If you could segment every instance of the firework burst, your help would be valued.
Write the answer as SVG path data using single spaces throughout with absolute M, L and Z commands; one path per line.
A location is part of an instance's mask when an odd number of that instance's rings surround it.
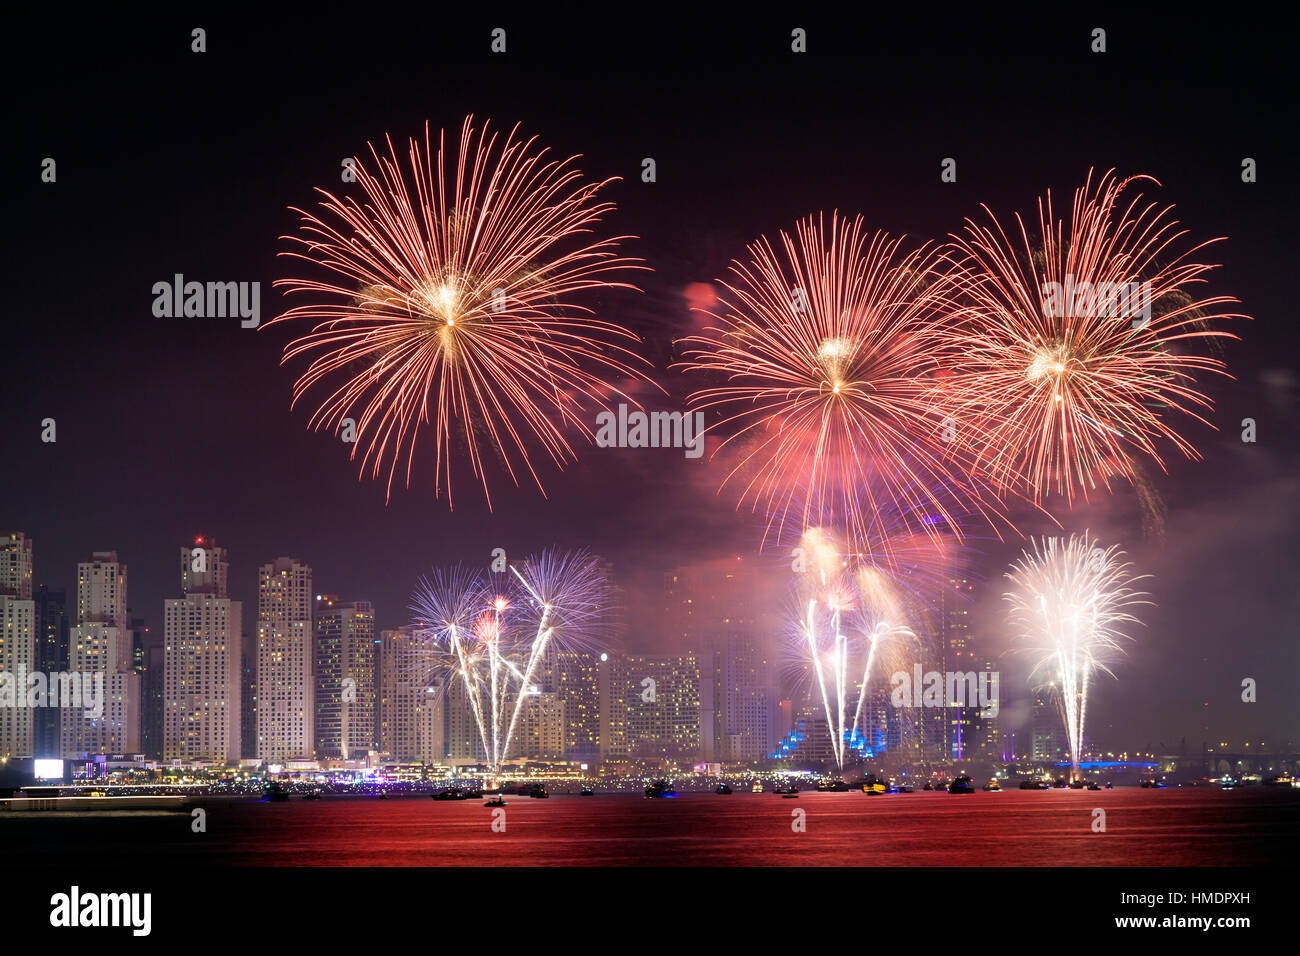
M 1107 172 L 1093 187 L 1092 174 L 1075 194 L 1069 226 L 1055 217 L 1050 193 L 1039 202 L 1036 238 L 1018 215 L 1010 235 L 995 219 L 987 226 L 968 220 L 964 235 L 954 236 L 943 256 L 949 268 L 933 294 L 944 301 L 945 364 L 952 371 L 931 394 L 958 422 L 951 450 L 962 456 L 964 466 L 1002 492 L 1014 491 L 1040 504 L 1052 492 L 1072 500 L 1116 479 L 1134 482 L 1136 459 L 1149 455 L 1163 468 L 1159 445 L 1166 441 L 1192 459 L 1197 453 L 1175 428 L 1181 416 L 1201 421 L 1212 401 L 1197 389 L 1197 373 L 1225 373 L 1222 361 L 1189 351 L 1208 340 L 1236 337 L 1210 327 L 1215 320 L 1246 317 L 1219 309 L 1238 300 L 1224 296 L 1198 298 L 1197 289 L 1215 267 L 1195 259 L 1213 240 L 1188 248 L 1169 207 L 1161 209 L 1132 192 L 1131 184 L 1151 177 L 1116 178 Z
M 700 333 L 682 339 L 684 370 L 711 375 L 718 382 L 689 396 L 693 409 L 722 413 L 707 429 L 729 433 L 713 454 L 735 450 L 737 461 L 722 481 L 738 488 L 740 501 L 770 515 L 767 531 L 777 533 L 788 523 L 799 530 L 826 519 L 853 537 L 871 532 L 878 510 L 908 513 L 927 510 L 955 527 L 953 494 L 968 495 L 971 486 L 939 448 L 945 419 L 927 395 L 941 346 L 930 289 L 933 261 L 927 248 L 902 253 L 901 241 L 879 232 L 868 235 L 860 217 L 849 221 L 834 213 L 800 220 L 793 236 L 782 231 L 777 248 L 764 237 L 749 246 L 750 261 L 732 264 L 733 281 L 725 282 L 715 311 L 702 310 L 713 322 Z M 874 489 L 865 501 L 859 489 Z
M 423 668 L 417 679 L 424 682 L 453 683 L 464 691 L 488 761 L 495 773 L 508 758 L 521 713 L 548 654 L 589 649 L 605 636 L 608 624 L 607 583 L 598 560 L 585 552 L 572 553 L 551 550 L 513 565 L 504 574 L 476 574 L 464 569 L 440 570 L 420 581 L 411 599 L 412 629 L 420 636 L 425 652 L 413 657 L 414 665 Z
M 906 655 L 915 646 L 916 636 L 909 624 L 908 598 L 892 567 L 885 567 L 873 562 L 868 555 L 845 552 L 833 533 L 824 528 L 810 528 L 804 533 L 800 546 L 808 562 L 796 588 L 795 627 L 791 629 L 789 645 L 795 665 L 790 675 L 806 684 L 809 699 L 821 707 L 826 719 L 834 758 L 842 772 L 849 753 L 864 746 L 864 718 L 871 680 L 885 662 Z
M 1149 603 L 1146 593 L 1132 590 L 1131 585 L 1142 578 L 1133 576 L 1118 547 L 1103 549 L 1086 533 L 1066 539 L 1048 538 L 1033 544 L 1007 575 L 1014 588 L 1004 596 L 1010 607 L 1009 619 L 1022 650 L 1036 658 L 1031 677 L 1055 695 L 1069 744 L 1073 778 L 1077 778 L 1083 748 L 1089 689 L 1094 675 L 1100 671 L 1114 676 L 1109 666 L 1122 652 L 1121 642 L 1129 638 L 1124 630 L 1140 622 L 1130 609 Z
M 567 431 L 593 437 L 584 409 L 624 394 L 613 382 L 625 376 L 643 376 L 641 359 L 628 348 L 637 336 L 621 326 L 601 319 L 574 300 L 581 294 L 634 286 L 607 277 L 640 266 L 616 253 L 620 237 L 592 240 L 589 233 L 614 204 L 594 199 L 612 179 L 588 185 L 569 160 L 549 161 L 533 139 L 476 130 L 466 118 L 457 151 L 448 151 L 441 130 L 435 147 L 427 125 L 423 142 L 411 139 L 404 164 L 390 139 L 386 156 L 371 147 L 372 167 L 358 162 L 354 171 L 365 202 L 321 191 L 320 214 L 304 212 L 294 249 L 281 254 L 314 267 L 323 277 L 278 279 L 274 285 L 313 297 L 269 323 L 312 321 L 312 330 L 286 346 L 283 362 L 310 355 L 312 361 L 294 385 L 294 406 L 319 385 L 326 390 L 308 425 L 340 432 L 346 418 L 356 423 L 352 458 L 375 479 L 386 473 L 388 497 L 400 468 L 409 488 L 423 428 L 432 428 L 435 494 L 452 499 L 453 448 L 461 448 L 491 507 L 487 457 L 497 457 L 515 486 L 529 478 L 545 494 L 531 454 L 538 450 L 560 469 L 576 456 Z

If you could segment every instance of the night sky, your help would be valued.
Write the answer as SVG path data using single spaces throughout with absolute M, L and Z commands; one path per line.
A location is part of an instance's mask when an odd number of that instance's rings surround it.
M 0 524 L 34 538 L 36 582 L 70 589 L 78 560 L 114 548 L 129 565 L 131 610 L 160 627 L 163 599 L 178 596 L 177 547 L 199 533 L 230 549 L 232 590 L 253 622 L 257 565 L 286 554 L 313 566 L 316 590 L 375 601 L 381 627 L 400 626 L 413 582 L 433 565 L 485 561 L 496 546 L 517 556 L 553 543 L 608 555 L 625 590 L 627 647 L 654 651 L 666 637 L 654 614 L 665 568 L 734 554 L 754 558 L 763 520 L 736 508 L 717 465 L 670 450 L 584 450 L 577 465 L 544 474 L 548 498 L 494 473 L 495 512 L 488 513 L 466 467 L 452 513 L 419 478 L 386 502 L 383 482 L 361 481 L 337 438 L 307 431 L 308 408 L 289 411 L 291 383 L 303 365 L 279 366 L 289 329 L 243 330 L 237 319 L 154 318 L 152 286 L 179 273 L 199 281 L 261 281 L 263 323 L 282 309 L 277 254 L 319 185 L 338 192 L 340 162 L 390 133 L 398 143 L 432 125 L 457 130 L 466 114 L 535 135 L 560 158 L 578 153 L 587 178 L 624 177 L 604 196 L 619 206 L 603 229 L 638 236 L 623 251 L 648 261 L 641 294 L 614 291 L 593 303 L 606 318 L 632 325 L 668 394 L 653 407 L 683 409 L 690 382 L 669 368 L 675 339 L 693 326 L 686 288 L 718 278 L 749 242 L 819 210 L 863 215 L 871 227 L 939 241 L 985 204 L 1001 216 L 1030 211 L 1045 189 L 1067 198 L 1092 168 L 1158 177 L 1148 197 L 1171 204 L 1194 241 L 1227 235 L 1211 252 L 1210 293 L 1236 295 L 1253 321 L 1236 321 L 1223 355 L 1234 378 L 1206 381 L 1217 432 L 1189 420 L 1184 431 L 1205 458 L 1191 463 L 1167 446 L 1168 476 L 1148 469 L 1168 511 L 1163 534 L 1144 534 L 1134 493 L 1123 488 L 1060 515 L 1063 526 L 1124 544 L 1158 603 L 1119 673 L 1096 689 L 1093 744 L 1133 747 L 1300 737 L 1295 559 L 1300 543 L 1297 498 L 1295 67 L 1277 39 L 1214 25 L 1198 36 L 1130 18 L 1005 24 L 945 21 L 925 27 L 804 20 L 722 26 L 664 20 L 640 8 L 627 23 L 536 24 L 511 16 L 467 22 L 383 16 L 365 22 L 337 17 L 330 26 L 211 19 L 31 25 L 13 35 L 41 68 L 9 79 L 19 96 L 9 127 L 4 334 L 5 437 L 0 475 Z M 975 633 L 994 651 L 1002 648 L 999 576 L 1022 542 L 982 542 Z M 1089 53 L 1091 27 L 1108 27 L 1110 52 Z M 790 53 L 791 27 L 808 28 L 810 53 Z M 1239 702 L 1242 677 L 1259 680 L 1259 703 Z M 488 52 L 492 27 L 507 28 L 508 53 Z M 190 53 L 192 27 L 207 29 L 208 53 Z M 940 183 L 941 158 L 957 159 L 958 182 Z M 1241 182 L 1242 158 L 1257 159 L 1259 182 Z M 57 443 L 41 443 L 41 419 L 57 419 Z M 40 182 L 41 159 L 57 160 L 57 183 Z M 1242 443 L 1240 421 L 1257 419 L 1258 442 Z M 657 183 L 641 182 L 642 158 L 657 160 Z M 1022 514 L 1024 532 L 1048 532 L 1047 521 Z

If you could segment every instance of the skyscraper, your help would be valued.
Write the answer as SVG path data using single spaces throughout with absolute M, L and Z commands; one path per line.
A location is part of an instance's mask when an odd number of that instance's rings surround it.
M 376 678 L 376 643 L 374 610 L 367 601 L 341 602 L 336 596 L 326 595 L 317 600 L 315 613 L 316 747 L 319 757 L 348 758 L 365 755 L 377 746 L 375 726 Z
M 428 671 L 429 656 L 426 642 L 407 627 L 381 632 L 378 662 L 379 669 L 377 715 L 380 750 L 397 760 L 437 763 L 445 757 L 444 730 L 444 699 L 439 686 L 431 683 Z
M 70 629 L 66 591 L 52 590 L 41 584 L 33 593 L 35 612 L 37 651 L 37 668 L 49 675 L 67 671 L 68 664 L 68 644 Z M 36 730 L 36 756 L 56 757 L 62 752 L 60 726 L 60 710 L 56 707 L 43 707 L 35 714 Z
M 281 557 L 259 568 L 258 611 L 258 702 L 257 707 L 258 759 L 270 764 L 313 759 L 315 746 L 312 626 L 312 573 L 310 568 L 291 558 Z
M 674 648 L 693 653 L 700 666 L 701 750 L 705 760 L 746 761 L 762 757 L 773 748 L 778 735 L 774 732 L 772 707 L 779 694 L 770 684 L 773 677 L 766 663 L 778 633 L 778 618 L 772 597 L 780 591 L 752 560 L 731 556 L 675 568 L 666 574 L 664 616 Z
M 23 532 L 0 532 L 0 596 L 7 596 L 22 600 L 30 600 L 32 596 L 32 542 Z
M 36 722 L 34 709 L 24 705 L 27 690 L 26 675 L 40 666 L 35 604 L 31 599 L 32 543 L 22 532 L 0 533 L 0 758 L 15 756 L 34 756 L 36 751 Z
M 181 548 L 182 558 L 189 560 L 189 573 L 182 567 L 181 582 L 184 598 L 165 600 L 164 615 L 163 689 L 163 758 L 233 764 L 239 762 L 241 751 L 240 727 L 241 709 L 240 654 L 243 605 L 226 597 L 224 572 L 214 576 L 210 570 L 216 562 L 225 567 L 225 551 L 197 538 L 194 545 Z M 188 591 L 191 585 L 201 590 Z
M 695 655 L 689 653 L 668 657 L 628 657 L 611 661 L 613 666 L 602 672 L 602 729 L 610 728 L 609 742 L 601 741 L 606 758 L 667 759 L 681 762 L 698 760 L 701 754 L 700 711 L 700 671 Z
M 140 676 L 135 670 L 132 637 L 127 618 L 127 568 L 115 551 L 95 552 L 89 561 L 78 563 L 76 616 L 78 621 L 69 634 L 68 671 L 81 676 L 83 689 L 88 678 L 101 686 L 103 697 L 98 715 L 87 708 L 82 701 L 60 701 L 61 747 L 65 759 L 81 753 L 134 753 L 140 750 Z

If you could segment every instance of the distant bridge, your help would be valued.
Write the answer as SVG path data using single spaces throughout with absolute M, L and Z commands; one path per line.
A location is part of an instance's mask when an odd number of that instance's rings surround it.
M 1265 774 L 1300 773 L 1300 754 L 1244 752 L 1236 753 L 1215 752 L 1194 754 L 1161 756 L 1157 758 L 1161 773 L 1192 773 L 1198 776 L 1217 777 L 1226 774 L 1255 773 Z

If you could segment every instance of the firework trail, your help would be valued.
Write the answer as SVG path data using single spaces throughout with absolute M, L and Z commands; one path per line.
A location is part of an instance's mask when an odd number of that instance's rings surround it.
M 1200 412 L 1213 404 L 1197 387 L 1196 373 L 1226 373 L 1223 361 L 1190 353 L 1187 349 L 1234 335 L 1209 327 L 1214 320 L 1246 317 L 1218 309 L 1239 300 L 1224 296 L 1197 298 L 1197 288 L 1216 267 L 1193 259 L 1217 239 L 1184 249 L 1184 233 L 1164 210 L 1132 193 L 1129 185 L 1149 176 L 1118 180 L 1108 171 L 1093 187 L 1091 174 L 1075 195 L 1069 226 L 1055 217 L 1050 192 L 1038 204 L 1037 236 L 1032 236 L 1018 214 L 1010 234 L 990 214 L 990 226 L 968 220 L 964 235 L 954 236 L 942 255 L 948 267 L 933 291 L 947 316 L 941 330 L 950 376 L 940 381 L 932 395 L 957 420 L 957 440 L 950 446 L 977 478 L 986 478 L 1000 493 L 1021 493 L 1037 504 L 1054 491 L 1068 502 L 1116 479 L 1134 481 L 1136 459 L 1149 455 L 1163 468 L 1159 444 L 1165 440 L 1192 459 L 1198 454 L 1175 428 L 1181 414 L 1206 423 Z
M 624 236 L 594 240 L 588 235 L 614 204 L 594 199 L 611 180 L 584 184 L 571 159 L 551 162 L 533 140 L 475 130 L 469 117 L 462 127 L 458 153 L 448 150 L 441 130 L 435 148 L 427 125 L 422 143 L 411 138 L 404 165 L 390 138 L 386 156 L 371 147 L 372 167 L 358 162 L 354 172 L 365 202 L 321 191 L 320 215 L 301 210 L 300 235 L 284 237 L 297 248 L 280 254 L 310 264 L 323 278 L 282 277 L 274 285 L 313 297 L 266 324 L 311 320 L 313 329 L 285 347 L 283 362 L 311 355 L 310 364 L 295 383 L 293 406 L 319 385 L 326 390 L 308 425 L 339 432 L 348 417 L 356 423 L 352 457 L 376 479 L 386 470 L 388 498 L 400 467 L 409 488 L 423 427 L 433 428 L 434 492 L 452 499 L 453 444 L 462 448 L 491 508 L 486 457 L 497 457 L 516 486 L 525 474 L 545 493 L 529 450 L 539 449 L 557 468 L 576 458 L 565 429 L 593 437 L 584 408 L 619 396 L 635 405 L 613 382 L 626 376 L 644 378 L 643 361 L 627 348 L 638 337 L 620 325 L 598 319 L 574 297 L 632 285 L 606 277 L 638 266 L 615 251 Z
M 498 575 L 478 574 L 463 569 L 439 570 L 419 582 L 410 602 L 413 628 L 429 648 L 430 672 L 419 677 L 454 682 L 464 689 L 487 759 L 495 774 L 507 759 L 527 696 L 535 692 L 534 682 L 549 651 L 573 651 L 591 648 L 603 637 L 608 623 L 607 584 L 598 560 L 586 552 L 549 551 L 510 566 L 507 572 Z
M 1124 632 L 1128 626 L 1141 623 L 1129 609 L 1150 603 L 1147 593 L 1131 590 L 1132 584 L 1148 576 L 1134 577 L 1119 548 L 1102 549 L 1086 532 L 1081 536 L 1072 535 L 1067 539 L 1047 538 L 1033 545 L 1007 575 L 1014 589 L 1003 596 L 1010 604 L 1009 620 L 1024 651 L 1037 657 L 1030 679 L 1041 678 L 1041 685 L 1051 687 L 1057 699 L 1069 745 L 1073 778 L 1077 778 L 1083 749 L 1089 687 L 1096 671 L 1113 675 L 1108 665 L 1122 652 L 1121 641 L 1129 638 Z
M 934 260 L 926 247 L 904 254 L 900 240 L 866 232 L 860 217 L 849 221 L 835 213 L 799 220 L 793 237 L 782 231 L 777 249 L 765 237 L 750 245 L 748 263 L 732 262 L 733 281 L 724 283 L 715 311 L 701 310 L 712 322 L 700 333 L 682 338 L 684 370 L 708 375 L 716 382 L 690 395 L 692 409 L 722 413 L 707 430 L 730 432 L 713 454 L 735 450 L 739 460 L 722 481 L 738 487 L 740 501 L 770 515 L 767 532 L 779 534 L 786 523 L 799 530 L 826 519 L 853 539 L 872 530 L 876 514 L 884 509 L 908 514 L 922 508 L 953 525 L 954 496 L 968 498 L 983 510 L 965 474 L 941 448 L 947 421 L 932 399 L 930 378 L 939 371 L 942 343 L 931 288 Z M 874 489 L 864 500 L 863 487 Z
M 844 769 L 848 749 L 857 739 L 876 662 L 887 647 L 915 640 L 915 635 L 906 622 L 907 609 L 890 574 L 861 554 L 844 553 L 832 534 L 824 528 L 809 528 L 800 543 L 809 562 L 797 588 L 798 624 L 792 634 L 792 643 L 812 697 L 820 703 L 826 718 L 837 768 Z

